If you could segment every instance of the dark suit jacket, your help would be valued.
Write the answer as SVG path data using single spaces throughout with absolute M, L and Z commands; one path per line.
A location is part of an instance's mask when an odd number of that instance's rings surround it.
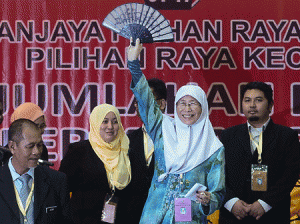
M 72 192 L 71 203 L 71 210 L 75 223 L 82 224 L 95 224 L 102 223 L 101 220 L 102 211 L 105 197 L 107 193 L 111 193 L 111 190 L 109 186 L 105 168 L 103 162 L 98 157 L 92 148 L 88 140 L 83 141 L 70 144 L 67 153 L 61 162 L 60 171 L 66 173 L 69 183 L 70 191 Z M 129 185 L 127 187 L 121 190 L 116 189 L 115 196 L 119 198 L 116 217 L 116 223 L 131 223 L 130 219 L 132 215 L 128 211 L 128 202 L 132 194 L 132 192 Z
M 255 221 L 252 217 L 248 217 L 240 222 L 226 208 L 221 207 L 219 224 L 230 223 L 271 223 L 286 224 L 290 223 L 290 193 L 294 186 L 299 176 L 299 142 L 297 132 L 287 127 L 275 124 L 271 119 L 263 134 L 262 164 L 268 165 L 268 187 L 266 192 L 257 192 L 251 191 L 251 164 L 256 164 L 258 156 L 257 149 L 252 156 L 250 145 L 250 141 L 247 124 L 238 125 L 224 130 L 221 135 L 221 140 L 225 147 L 226 189 L 226 194 L 224 204 L 229 200 L 236 197 L 250 204 L 260 199 L 273 207 L 269 212 L 265 213 L 259 221 Z
M 67 187 L 67 182 L 65 174 L 59 172 L 43 166 L 39 166 L 35 168 L 34 175 L 35 175 L 34 182 L 35 180 L 34 198 L 34 211 L 35 223 L 51 224 L 64 223 L 71 223 L 69 209 L 69 193 Z M 8 162 L 5 165 L 0 167 L 0 224 L 20 224 L 20 214 L 15 195 L 12 177 L 8 167 Z M 46 212 L 46 208 L 52 207 L 57 206 L 52 212 Z
M 142 127 L 128 134 L 130 142 L 129 156 L 131 161 L 132 173 L 132 178 L 131 185 L 135 192 L 132 196 L 130 202 L 131 214 L 135 214 L 132 218 L 131 223 L 139 223 L 143 208 L 146 201 L 154 172 L 154 153 L 150 163 L 149 168 L 147 165 L 144 152 L 144 144 Z

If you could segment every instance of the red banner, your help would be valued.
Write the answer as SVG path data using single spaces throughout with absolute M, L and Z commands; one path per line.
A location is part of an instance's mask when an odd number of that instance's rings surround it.
M 32 102 L 38 104 L 45 112 L 47 127 L 43 139 L 49 150 L 50 160 L 55 163 L 54 169 L 59 169 L 60 161 L 69 143 L 88 138 L 89 124 L 89 114 L 96 105 L 103 103 L 113 104 L 120 110 L 123 125 L 127 131 L 140 126 L 142 122 L 136 117 L 133 105 L 133 95 L 129 88 L 131 79 L 126 62 L 126 48 L 130 41 L 115 34 L 102 25 L 104 18 L 117 6 L 132 1 L 120 0 L 101 1 L 97 0 L 75 0 L 71 1 L 49 0 L 14 1 L 2 0 L 0 26 L 1 68 L 0 99 L 4 107 L 4 120 L 2 124 L 2 145 L 7 144 L 7 130 L 10 124 L 10 117 L 15 108 L 23 102 Z M 270 83 L 273 87 L 275 104 L 272 114 L 273 121 L 299 130 L 300 102 L 300 78 L 298 74 L 300 67 L 300 31 L 298 2 L 290 0 L 258 1 L 212 0 L 139 0 L 138 3 L 145 3 L 155 8 L 168 19 L 172 28 L 175 42 L 169 43 L 161 43 L 145 44 L 141 57 L 143 71 L 147 78 L 158 77 L 167 83 L 168 93 L 167 113 L 172 116 L 174 109 L 174 94 L 179 87 L 190 82 L 196 83 L 204 89 L 207 94 L 210 110 L 210 118 L 217 133 L 223 129 L 246 121 L 240 109 L 240 90 L 244 84 L 250 81 L 261 81 Z

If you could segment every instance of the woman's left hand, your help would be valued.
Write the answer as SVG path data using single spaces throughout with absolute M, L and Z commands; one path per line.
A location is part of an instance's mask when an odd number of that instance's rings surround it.
M 211 195 L 209 192 L 205 191 L 200 191 L 196 192 L 196 195 L 197 199 L 202 205 L 207 206 L 209 204 Z

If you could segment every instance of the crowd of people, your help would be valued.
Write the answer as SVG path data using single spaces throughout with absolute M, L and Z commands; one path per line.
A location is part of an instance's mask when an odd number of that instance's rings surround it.
M 246 224 L 261 223 L 285 224 L 290 223 L 290 193 L 299 177 L 300 146 L 297 132 L 287 127 L 276 124 L 271 120 L 270 114 L 274 105 L 272 87 L 262 82 L 252 82 L 247 84 L 242 91 L 242 109 L 247 120 L 246 123 L 223 130 L 219 140 L 209 119 L 209 110 L 205 92 L 197 85 L 184 85 L 176 93 L 174 105 L 174 118 L 165 114 L 167 95 L 166 87 L 163 81 L 155 78 L 147 80 L 141 70 L 138 58 L 143 46 L 138 38 L 135 44 L 128 47 L 128 65 L 132 78 L 130 87 L 136 99 L 135 105 L 137 113 L 143 123 L 142 127 L 127 135 L 124 130 L 118 109 L 112 105 L 102 104 L 94 108 L 89 117 L 90 130 L 88 139 L 70 144 L 58 171 L 39 164 L 39 159 L 48 160 L 48 151 L 42 140 L 42 135 L 46 126 L 46 119 L 42 110 L 34 103 L 24 103 L 17 108 L 11 116 L 11 124 L 9 128 L 8 141 L 0 170 L 0 223 L 14 224 L 21 223 L 67 223 L 84 224 L 115 223 L 168 224 L 179 223 L 206 224 L 208 216 L 220 209 L 219 224 Z M 3 108 L 0 102 L 0 121 L 3 121 Z

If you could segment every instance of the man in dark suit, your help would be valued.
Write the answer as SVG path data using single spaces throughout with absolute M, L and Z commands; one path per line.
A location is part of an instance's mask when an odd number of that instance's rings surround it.
M 9 148 L 13 155 L 5 165 L 0 167 L 0 223 L 6 224 L 33 223 L 53 224 L 60 223 L 71 223 L 69 216 L 69 195 L 67 187 L 67 183 L 65 174 L 59 172 L 43 166 L 38 166 L 38 160 L 41 155 L 43 142 L 40 131 L 36 124 L 29 120 L 25 119 L 18 119 L 12 123 L 9 129 Z
M 135 162 L 130 164 L 132 164 L 132 178 L 131 185 L 136 193 L 132 195 L 131 206 L 134 211 L 132 211 L 132 214 L 136 214 L 131 218 L 131 223 L 139 223 L 140 218 L 145 203 L 148 195 L 148 191 L 150 187 L 152 178 L 154 173 L 154 146 L 152 141 L 150 137 L 147 133 L 143 124 L 143 126 L 127 135 L 130 141 L 129 152 L 129 156 L 131 161 Z M 150 87 L 158 105 L 161 111 L 164 113 L 166 108 L 167 91 L 165 83 L 161 80 L 154 78 L 147 80 Z M 136 101 L 135 106 L 138 117 L 139 115 L 138 106 Z
M 298 179 L 299 173 L 299 144 L 298 133 L 290 128 L 275 124 L 269 116 L 273 106 L 273 92 L 270 86 L 261 82 L 253 82 L 247 84 L 242 91 L 242 106 L 243 112 L 247 119 L 247 123 L 235 126 L 224 130 L 221 135 L 221 140 L 225 147 L 226 175 L 226 194 L 224 202 L 224 206 L 220 209 L 220 224 L 238 223 L 249 224 L 259 223 L 286 224 L 290 223 L 290 193 Z

